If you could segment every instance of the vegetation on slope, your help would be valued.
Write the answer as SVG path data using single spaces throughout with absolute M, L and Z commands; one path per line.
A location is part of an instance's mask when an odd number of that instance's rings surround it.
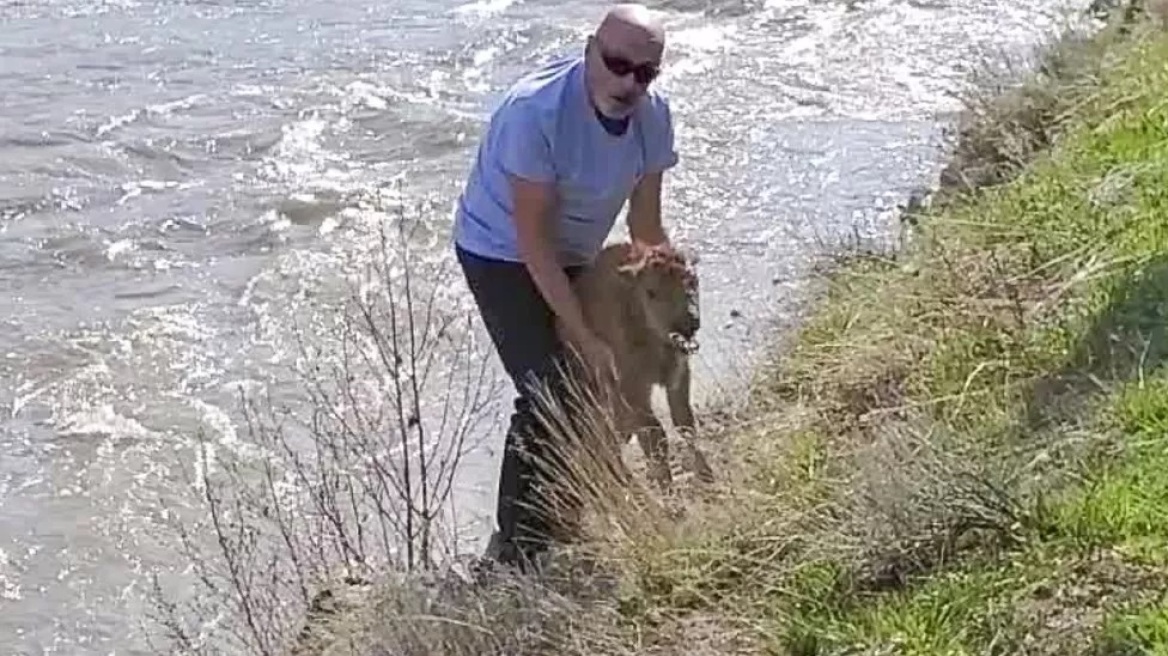
M 758 387 L 760 406 L 779 407 L 783 420 L 737 440 L 750 478 L 722 504 L 727 514 L 688 536 L 685 549 L 659 550 L 630 568 L 642 582 L 638 606 L 659 617 L 681 618 L 693 607 L 746 637 L 747 649 L 786 654 L 875 653 L 926 654 L 1043 653 L 1135 653 L 1168 648 L 1163 590 L 1168 589 L 1168 486 L 1160 476 L 1168 442 L 1168 340 L 1168 67 L 1168 40 L 1144 24 L 1121 36 L 1113 29 L 1054 51 L 1038 77 L 1018 91 L 997 97 L 965 127 L 957 165 L 978 172 L 978 182 L 914 217 L 917 229 L 906 253 L 859 256 L 833 276 L 827 298 Z

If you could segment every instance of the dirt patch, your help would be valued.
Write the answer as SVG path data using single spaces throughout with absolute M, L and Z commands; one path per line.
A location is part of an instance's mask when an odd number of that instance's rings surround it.
M 1018 602 L 1015 615 L 1017 625 L 1026 629 L 1019 642 L 1017 653 L 1033 656 L 1058 656 L 1093 653 L 1089 646 L 1094 642 L 1110 612 L 1129 604 L 1147 603 L 1168 587 L 1168 571 L 1132 563 L 1113 551 L 1102 551 L 1089 558 L 1082 558 L 1058 568 L 1057 573 L 1047 580 L 1034 584 Z

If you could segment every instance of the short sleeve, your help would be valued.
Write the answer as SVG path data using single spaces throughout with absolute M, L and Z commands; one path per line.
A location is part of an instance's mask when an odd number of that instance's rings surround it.
M 542 130 L 538 115 L 530 105 L 520 102 L 511 102 L 501 108 L 496 117 L 494 148 L 499 165 L 509 174 L 535 182 L 549 182 L 554 180 L 554 169 L 551 158 L 551 150 L 547 139 Z
M 675 146 L 674 132 L 671 111 L 668 101 L 664 96 L 657 96 L 652 106 L 651 119 L 645 129 L 645 165 L 647 174 L 657 173 L 671 168 L 677 164 L 679 159 Z

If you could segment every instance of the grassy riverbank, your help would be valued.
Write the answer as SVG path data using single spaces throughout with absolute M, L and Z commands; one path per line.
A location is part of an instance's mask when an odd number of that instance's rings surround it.
M 1113 27 L 1088 41 L 1062 44 L 1030 83 L 975 106 L 938 203 L 915 215 L 909 248 L 893 255 L 856 254 L 832 274 L 826 294 L 794 341 L 758 379 L 752 422 L 720 437 L 727 488 L 693 501 L 681 521 L 665 521 L 651 510 L 629 511 L 597 548 L 618 584 L 591 601 L 515 589 L 442 611 L 393 595 L 380 599 L 361 642 L 426 644 L 431 653 L 910 654 L 1168 654 L 1168 374 L 1168 69 L 1168 36 L 1142 23 L 1126 34 Z
M 874 653 L 925 654 L 1130 654 L 1168 651 L 1168 373 L 1168 104 L 1168 39 L 1147 25 L 1131 37 L 1111 29 L 1088 42 L 1063 44 L 1025 89 L 995 98 L 968 127 L 949 181 L 964 173 L 979 183 L 1002 183 L 948 199 L 918 215 L 911 247 L 895 256 L 856 256 L 832 276 L 826 297 L 789 351 L 780 355 L 756 388 L 758 399 L 778 420 L 737 438 L 733 447 L 744 464 L 742 487 L 704 510 L 708 520 L 670 545 L 658 545 L 628 568 L 638 582 L 635 606 L 645 620 L 700 615 L 723 637 L 735 633 L 743 650 L 783 654 Z

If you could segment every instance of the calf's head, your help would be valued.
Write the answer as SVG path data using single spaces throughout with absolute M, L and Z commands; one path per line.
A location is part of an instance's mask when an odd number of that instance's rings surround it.
M 687 354 L 697 351 L 698 346 L 696 335 L 700 327 L 699 293 L 698 280 L 694 267 L 697 261 L 696 257 L 663 245 L 631 252 L 629 259 L 619 267 L 618 271 L 631 285 L 634 297 L 653 337 L 666 341 Z

